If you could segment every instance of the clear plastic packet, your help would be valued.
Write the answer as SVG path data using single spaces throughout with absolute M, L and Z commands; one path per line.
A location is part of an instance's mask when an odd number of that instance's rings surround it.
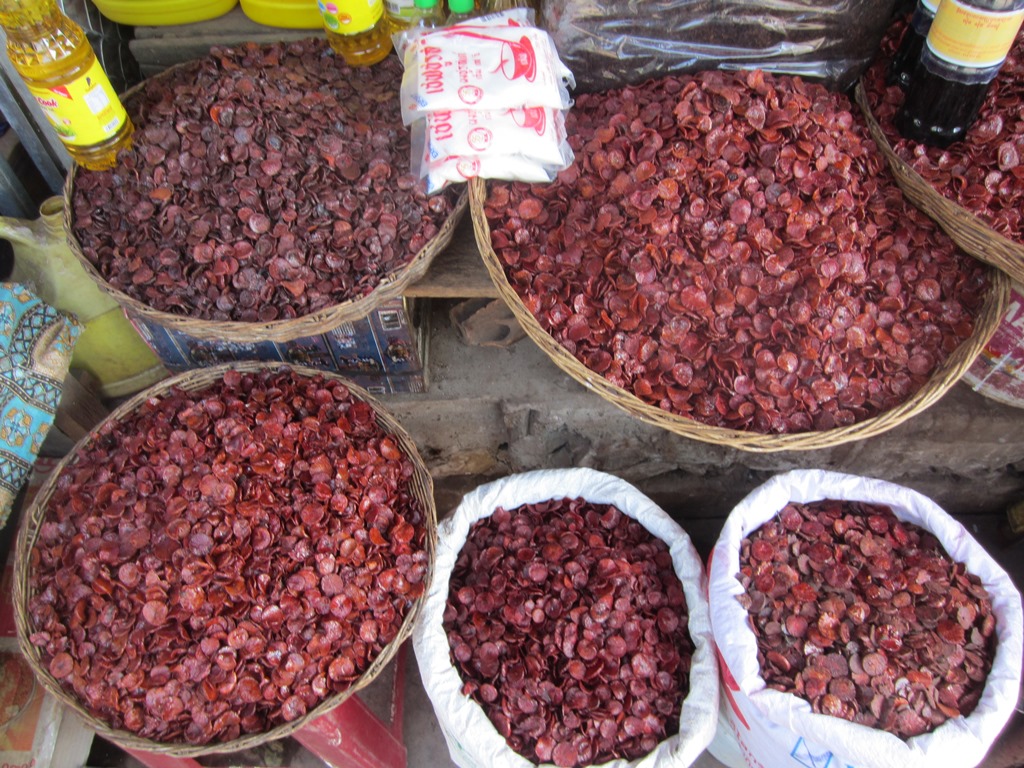
M 568 89 L 576 85 L 572 73 L 560 60 L 549 34 L 533 27 L 458 25 L 424 33 L 416 37 L 409 46 L 404 56 L 405 70 L 401 90 L 401 104 L 403 120 L 407 126 L 429 112 L 472 109 L 491 110 L 527 106 L 567 109 L 571 104 Z
M 528 183 L 551 183 L 560 169 L 544 166 L 532 159 L 512 154 L 490 155 L 450 156 L 423 163 L 427 194 L 432 194 L 440 191 L 453 183 L 463 183 L 475 177 L 524 181 Z
M 531 8 L 524 8 L 516 7 L 472 18 L 471 22 L 472 26 L 536 26 L 536 12 Z M 420 36 L 437 30 L 428 28 L 424 29 L 409 28 L 392 34 L 392 41 L 400 61 L 406 66 L 406 54 L 411 43 Z
M 526 107 L 500 110 L 462 110 L 429 113 L 412 124 L 411 131 L 411 171 L 421 177 L 426 176 L 428 163 L 449 157 L 488 156 L 514 154 L 534 161 L 540 165 L 561 169 L 568 167 L 575 158 L 566 138 L 565 117 L 563 111 L 540 107 Z
M 411 171 L 421 178 L 427 178 L 427 193 L 439 191 L 452 183 L 462 182 L 474 177 L 491 178 L 538 183 L 550 182 L 558 172 L 571 165 L 574 156 L 566 138 L 564 115 L 561 111 L 538 107 L 492 111 L 459 110 L 451 112 L 432 112 L 413 123 L 411 130 Z

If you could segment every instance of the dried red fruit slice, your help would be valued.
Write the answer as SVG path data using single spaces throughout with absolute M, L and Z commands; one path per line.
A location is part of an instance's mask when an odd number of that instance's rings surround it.
M 743 73 L 712 71 L 652 80 L 616 91 L 580 96 L 566 122 L 577 165 L 550 185 L 490 182 L 484 207 L 493 249 L 511 287 L 540 324 L 577 361 L 650 406 L 718 428 L 767 434 L 824 431 L 856 424 L 905 402 L 921 389 L 957 345 L 968 339 L 981 310 L 986 281 L 983 267 L 961 253 L 936 224 L 910 204 L 885 170 L 884 159 L 843 96 L 792 77 L 766 74 L 756 85 Z M 953 304 L 952 312 L 917 314 L 910 307 Z M 764 117 L 765 130 L 756 130 L 744 116 Z M 777 110 L 764 107 L 765 93 L 779 103 Z M 719 96 L 723 88 L 736 95 L 736 104 Z M 823 208 L 815 202 L 824 195 L 833 202 Z
M 991 602 L 975 578 L 949 559 L 932 536 L 915 526 L 900 522 L 886 506 L 826 500 L 809 504 L 788 504 L 778 517 L 750 535 L 741 547 L 740 580 L 746 589 L 741 601 L 752 620 L 767 685 L 806 698 L 816 711 L 890 730 L 905 739 L 931 729 L 949 717 L 970 713 L 977 701 L 995 650 L 984 630 L 993 628 Z M 768 562 L 752 556 L 759 544 L 773 552 Z M 945 688 L 936 689 L 934 681 L 944 681 Z
M 582 499 L 558 499 L 508 510 L 500 509 L 472 526 L 450 579 L 444 624 L 454 662 L 464 683 L 462 692 L 478 702 L 512 749 L 528 759 L 578 766 L 615 759 L 637 759 L 677 728 L 681 702 L 686 690 L 692 645 L 687 629 L 685 599 L 666 546 L 613 506 L 590 504 Z M 485 593 L 489 608 L 503 607 L 483 618 L 480 602 Z
M 310 40 L 222 49 L 147 81 L 124 102 L 137 128 L 127 159 L 109 172 L 76 171 L 69 207 L 75 238 L 104 279 L 113 287 L 157 311 L 211 321 L 270 322 L 304 316 L 362 297 L 408 264 L 452 214 L 458 191 L 449 189 L 430 197 L 415 177 L 398 171 L 408 164 L 409 134 L 402 126 L 398 95 L 402 66 L 394 59 L 355 73 L 332 55 L 324 40 Z M 252 86 L 254 72 L 261 83 L 275 82 L 274 88 Z
M 105 426 L 70 462 L 50 498 L 35 546 L 29 613 L 43 664 L 89 711 L 118 728 L 129 728 L 151 740 L 203 744 L 261 732 L 305 716 L 314 706 L 351 685 L 396 635 L 427 573 L 425 514 L 409 485 L 413 467 L 404 452 L 385 459 L 381 443 L 394 440 L 378 423 L 374 410 L 334 379 L 265 370 L 253 373 L 227 371 L 220 380 L 192 393 L 174 387 L 147 400 L 137 411 Z M 304 512 L 319 482 L 336 483 L 341 506 L 315 519 Z M 383 491 L 390 516 L 365 520 L 343 494 L 375 495 Z M 364 542 L 370 524 L 385 532 L 385 544 L 368 555 Z M 345 468 L 345 475 L 323 477 L 325 464 Z M 77 564 L 62 557 L 72 546 L 83 552 Z M 322 579 L 339 589 L 330 597 L 321 591 Z M 262 446 L 250 456 L 236 446 L 240 444 Z M 69 520 L 63 532 L 53 519 Z M 215 508 L 214 499 L 230 501 Z

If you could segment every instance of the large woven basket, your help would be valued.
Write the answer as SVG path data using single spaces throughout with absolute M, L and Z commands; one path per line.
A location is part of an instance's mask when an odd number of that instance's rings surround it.
M 667 411 L 647 403 L 586 367 L 547 333 L 509 284 L 501 264 L 491 245 L 491 234 L 484 210 L 486 187 L 484 180 L 475 179 L 470 182 L 471 214 L 478 246 L 486 268 L 499 293 L 530 337 L 560 368 L 587 388 L 641 420 L 688 438 L 753 452 L 824 449 L 843 443 L 872 437 L 895 427 L 938 401 L 965 373 L 999 325 L 1005 311 L 1010 281 L 997 269 L 990 272 L 991 287 L 972 336 L 958 347 L 935 372 L 927 384 L 905 402 L 877 416 L 851 425 L 820 431 L 785 434 L 763 434 L 707 425 Z
M 327 713 L 372 682 L 397 653 L 401 645 L 410 635 L 422 607 L 432 574 L 437 542 L 437 520 L 432 480 L 410 436 L 367 391 L 334 373 L 299 366 L 249 362 L 229 364 L 191 371 L 166 380 L 126 401 L 80 441 L 72 452 L 59 463 L 26 511 L 16 542 L 14 570 L 14 608 L 19 646 L 38 679 L 48 692 L 75 712 L 103 737 L 125 748 L 178 757 L 191 757 L 208 754 L 239 751 L 290 735 L 311 721 Z M 226 371 L 253 372 L 270 368 L 276 370 L 287 368 L 306 377 L 318 376 L 343 382 L 355 397 L 369 403 L 375 411 L 378 425 L 392 436 L 413 464 L 413 473 L 409 481 L 411 494 L 422 506 L 426 531 L 425 546 L 429 558 L 423 594 L 412 603 L 396 636 L 369 665 L 365 672 L 346 690 L 328 698 L 296 720 L 278 725 L 262 733 L 244 735 L 234 741 L 197 745 L 182 743 L 163 743 L 143 738 L 127 731 L 117 730 L 85 709 L 77 698 L 62 687 L 41 662 L 39 649 L 29 642 L 30 628 L 28 604 L 32 596 L 29 585 L 30 553 L 39 535 L 48 503 L 64 468 L 73 463 L 78 453 L 106 424 L 120 419 L 133 412 L 149 398 L 164 394 L 175 386 L 189 392 L 199 390 L 219 380 Z
M 909 200 L 938 224 L 960 248 L 975 258 L 998 268 L 1018 282 L 1024 281 L 1024 245 L 1016 243 L 990 227 L 978 217 L 941 194 L 907 163 L 896 154 L 871 109 L 863 83 L 859 83 L 855 90 L 856 100 L 864 116 L 872 137 L 886 158 L 899 186 Z
M 403 295 L 407 287 L 424 277 L 435 256 L 448 245 L 467 205 L 465 190 L 460 196 L 452 212 L 434 237 L 406 264 L 383 279 L 369 294 L 296 318 L 263 322 L 221 321 L 194 318 L 157 310 L 111 286 L 85 256 L 73 232 L 73 195 L 77 166 L 72 166 L 64 185 L 64 225 L 69 247 L 98 286 L 122 306 L 131 317 L 156 324 L 203 340 L 238 342 L 285 342 L 334 330 L 344 323 L 362 319 L 383 303 Z M 160 72 L 155 78 L 172 78 L 184 68 L 191 66 L 194 62 L 183 62 Z M 130 112 L 132 97 L 140 92 L 146 83 L 141 83 L 126 91 L 122 98 Z

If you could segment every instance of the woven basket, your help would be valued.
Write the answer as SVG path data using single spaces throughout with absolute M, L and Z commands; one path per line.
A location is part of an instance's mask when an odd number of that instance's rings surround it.
M 899 186 L 909 200 L 938 224 L 960 248 L 975 258 L 1000 269 L 1016 281 L 1024 282 L 1024 245 L 1014 242 L 990 227 L 975 215 L 942 195 L 918 173 L 895 153 L 884 132 L 874 116 L 867 98 L 863 83 L 859 83 L 855 90 L 856 101 L 863 114 L 872 137 L 886 158 Z
M 990 270 L 992 285 L 972 336 L 958 347 L 935 372 L 927 384 L 905 402 L 877 416 L 851 425 L 820 431 L 786 434 L 762 434 L 706 425 L 695 420 L 671 413 L 645 402 L 586 367 L 546 332 L 509 284 L 498 258 L 491 245 L 490 229 L 483 208 L 486 197 L 486 183 L 478 178 L 470 182 L 471 215 L 478 246 L 486 268 L 499 293 L 530 337 L 565 372 L 589 389 L 641 420 L 688 438 L 753 452 L 826 449 L 843 443 L 872 437 L 893 428 L 936 402 L 965 373 L 999 325 L 1005 312 L 1010 282 L 1001 272 Z
M 59 463 L 28 508 L 17 537 L 14 567 L 14 611 L 20 649 L 45 689 L 59 701 L 69 707 L 100 735 L 125 748 L 178 757 L 187 757 L 244 750 L 290 735 L 311 721 L 327 713 L 373 681 L 396 654 L 400 646 L 410 635 L 422 607 L 432 574 L 437 542 L 437 521 L 432 480 L 411 438 L 368 392 L 337 374 L 299 366 L 251 362 L 230 364 L 190 371 L 164 381 L 123 403 L 78 443 L 73 451 Z M 198 745 L 152 741 L 126 731 L 117 730 L 85 709 L 77 698 L 62 687 L 41 662 L 39 649 L 29 642 L 30 627 L 28 604 L 32 595 L 29 585 L 30 553 L 38 537 L 48 503 L 61 473 L 76 457 L 79 450 L 109 422 L 116 421 L 133 412 L 149 398 L 163 394 L 176 386 L 186 391 L 197 391 L 219 380 L 226 370 L 253 372 L 268 368 L 275 370 L 286 368 L 305 376 L 318 376 L 343 382 L 356 398 L 366 401 L 375 409 L 378 424 L 394 438 L 413 464 L 410 491 L 423 507 L 428 565 L 423 595 L 416 599 L 405 616 L 397 635 L 370 664 L 364 673 L 345 690 L 326 699 L 302 717 L 290 722 L 280 724 L 262 733 L 244 735 L 233 741 Z
M 85 256 L 74 234 L 72 200 L 77 167 L 73 165 L 64 184 L 64 226 L 69 247 L 98 286 L 122 306 L 130 316 L 204 340 L 238 342 L 283 342 L 324 333 L 335 329 L 344 323 L 362 319 L 383 303 L 403 295 L 407 287 L 424 277 L 435 256 L 447 246 L 467 206 L 467 196 L 464 190 L 450 215 L 433 238 L 405 265 L 385 277 L 369 294 L 296 318 L 263 322 L 221 321 L 194 318 L 156 310 L 110 285 Z M 182 69 L 192 66 L 194 62 L 183 62 L 161 72 L 155 78 L 172 78 Z M 132 99 L 146 84 L 140 83 L 127 91 L 122 98 L 128 108 Z

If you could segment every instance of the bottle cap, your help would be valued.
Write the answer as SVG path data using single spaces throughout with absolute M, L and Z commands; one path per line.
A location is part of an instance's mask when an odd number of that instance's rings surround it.
M 425 9 L 429 9 L 434 7 L 438 4 L 438 0 L 414 0 L 415 7 Z
M 471 13 L 474 9 L 474 0 L 448 0 L 449 11 L 452 13 Z

